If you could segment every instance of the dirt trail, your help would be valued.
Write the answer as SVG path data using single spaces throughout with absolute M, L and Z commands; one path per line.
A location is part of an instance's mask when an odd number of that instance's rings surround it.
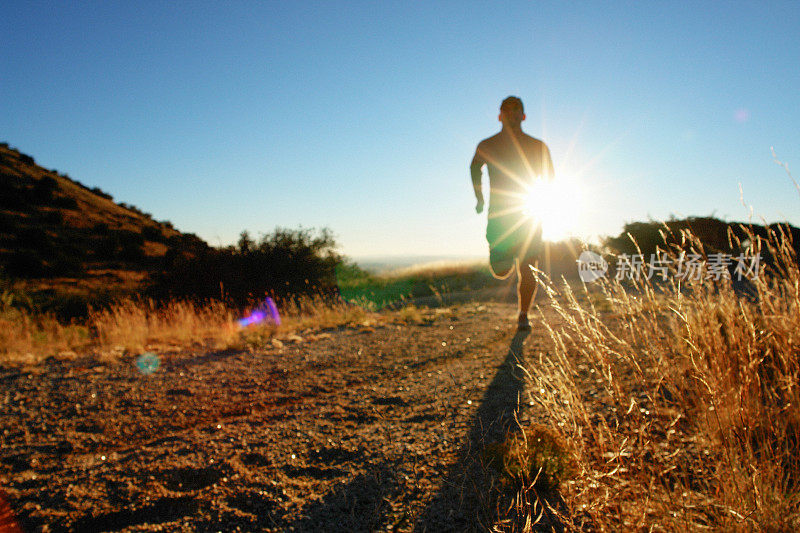
M 471 473 L 484 443 L 499 437 L 514 424 L 514 411 L 525 386 L 514 366 L 519 358 L 548 350 L 545 333 L 515 334 L 513 305 L 469 303 L 431 311 L 433 319 L 422 325 L 396 324 L 302 334 L 302 341 L 251 353 L 226 352 L 162 354 L 160 369 L 149 375 L 142 374 L 128 357 L 107 365 L 87 360 L 49 361 L 35 372 L 0 366 L 0 428 L 0 484 L 25 531 L 469 531 L 489 527 L 494 519 L 483 502 L 489 492 Z M 517 415 L 522 421 L 536 415 L 523 407 Z

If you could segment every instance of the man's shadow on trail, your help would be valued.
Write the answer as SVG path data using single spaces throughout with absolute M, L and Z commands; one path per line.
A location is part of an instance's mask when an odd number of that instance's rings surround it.
M 381 462 L 368 465 L 365 471 L 349 481 L 337 485 L 319 500 L 315 500 L 306 505 L 302 512 L 302 518 L 297 521 L 284 524 L 277 524 L 299 532 L 340 532 L 344 533 L 365 532 L 383 530 L 386 526 L 385 522 L 387 514 L 391 511 L 390 501 L 396 497 L 402 490 L 396 471 L 389 465 Z
M 522 531 L 522 525 L 506 521 L 510 516 L 505 516 L 513 495 L 501 495 L 498 482 L 499 472 L 488 463 L 485 451 L 488 444 L 505 441 L 509 434 L 520 430 L 517 415 L 525 384 L 523 371 L 517 366 L 523 364 L 523 345 L 530 332 L 518 331 L 512 340 L 507 355 L 490 385 L 474 418 L 467 440 L 459 451 L 456 461 L 451 465 L 439 491 L 431 500 L 416 522 L 414 531 L 423 532 L 466 531 L 488 531 L 495 527 L 500 531 Z M 544 531 L 563 530 L 545 509 L 539 527 Z M 549 495 L 548 500 L 553 507 L 559 505 L 558 495 Z M 507 523 L 505 527 L 497 525 L 501 520 Z

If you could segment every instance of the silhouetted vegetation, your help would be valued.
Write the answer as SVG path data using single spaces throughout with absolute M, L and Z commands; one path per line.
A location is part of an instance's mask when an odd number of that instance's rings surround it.
M 36 182 L 33 188 L 33 194 L 36 199 L 41 201 L 41 203 L 48 203 L 52 198 L 53 194 L 58 188 L 58 183 L 52 176 L 44 176 Z
M 237 304 L 243 305 L 267 295 L 282 299 L 316 293 L 334 294 L 336 285 L 335 267 L 341 258 L 335 251 L 335 241 L 328 228 L 317 232 L 304 229 L 288 229 L 278 228 L 256 241 L 246 232 L 242 233 L 237 245 L 221 249 L 208 248 L 194 258 L 174 257 L 168 271 L 160 277 L 152 292 L 158 296 L 184 297 L 205 299 L 223 297 Z
M 147 240 L 152 241 L 159 242 L 163 242 L 166 240 L 161 229 L 155 226 L 146 226 L 142 228 L 142 237 Z
M 44 176 L 30 184 L 16 176 L 7 172 L 1 172 L 0 177 L 0 208 L 15 210 L 28 210 L 34 207 L 56 207 L 66 209 L 75 209 L 78 205 L 74 198 L 63 195 L 56 179 L 48 175 Z
M 98 196 L 113 201 L 113 197 L 112 195 L 105 192 L 101 189 L 98 187 L 94 187 L 89 190 Z
M 715 253 L 738 254 L 744 250 L 752 237 L 758 237 L 766 240 L 771 229 L 779 234 L 784 233 L 791 239 L 796 253 L 800 254 L 800 228 L 785 224 L 771 224 L 767 226 L 724 221 L 711 217 L 690 217 L 678 220 L 674 219 L 663 222 L 634 222 L 625 224 L 623 231 L 618 236 L 607 238 L 604 244 L 619 253 L 632 254 L 642 253 L 646 259 L 658 249 L 664 250 L 667 246 L 671 248 L 675 246 L 688 250 L 691 244 L 681 237 L 681 232 L 688 231 L 701 242 L 706 253 Z M 769 260 L 768 253 L 765 249 L 762 259 Z
M 58 207 L 64 209 L 78 209 L 78 203 L 74 198 L 66 196 L 55 196 L 51 201 L 49 205 L 54 207 Z
M 52 225 L 58 225 L 63 223 L 63 214 L 59 211 L 49 211 L 42 214 L 42 220 L 45 224 Z

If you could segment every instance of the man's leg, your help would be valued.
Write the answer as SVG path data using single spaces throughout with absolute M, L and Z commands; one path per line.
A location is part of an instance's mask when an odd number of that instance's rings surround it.
M 530 267 L 536 267 L 539 262 L 535 259 L 520 259 L 517 264 L 518 268 L 518 291 L 519 319 L 520 327 L 530 327 L 527 317 L 527 314 L 535 295 L 538 286 L 534 274 Z

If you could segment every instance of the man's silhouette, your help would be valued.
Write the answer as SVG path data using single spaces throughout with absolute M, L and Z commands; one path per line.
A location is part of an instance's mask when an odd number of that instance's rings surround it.
M 502 123 L 501 132 L 480 142 L 477 147 L 470 169 L 474 191 L 477 200 L 476 211 L 482 213 L 484 205 L 481 181 L 483 164 L 488 167 L 490 190 L 487 231 L 486 235 L 490 249 L 490 264 L 496 278 L 506 279 L 516 267 L 518 279 L 519 329 L 530 330 L 527 313 L 536 290 L 536 281 L 529 266 L 535 266 L 542 248 L 542 225 L 526 209 L 530 186 L 538 179 L 553 179 L 554 172 L 549 150 L 543 142 L 522 132 L 521 123 L 525 118 L 523 103 L 518 97 L 510 96 L 501 103 L 499 119 Z

